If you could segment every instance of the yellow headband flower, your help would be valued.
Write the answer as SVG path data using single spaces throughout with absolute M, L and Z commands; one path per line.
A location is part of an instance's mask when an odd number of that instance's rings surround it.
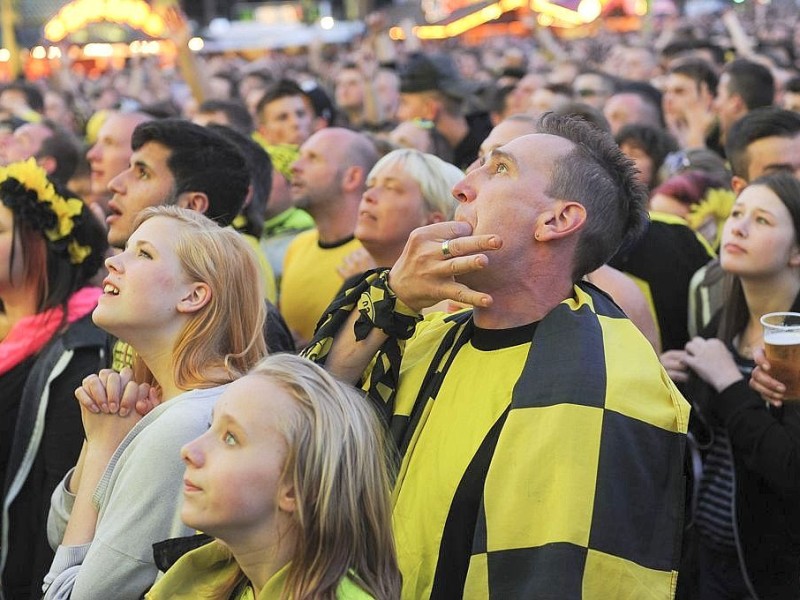
M 698 230 L 706 221 L 713 220 L 716 225 L 714 233 L 715 237 L 713 240 L 709 240 L 713 248 L 718 248 L 721 240 L 722 226 L 730 214 L 736 198 L 734 192 L 723 188 L 715 188 L 708 190 L 704 198 L 698 203 L 693 205 L 689 213 L 686 218 L 691 228 Z
M 75 198 L 65 198 L 58 194 L 43 168 L 38 165 L 33 157 L 29 159 L 0 167 L 0 200 L 20 218 L 26 221 L 43 233 L 49 242 L 58 242 L 71 236 L 77 218 L 79 218 L 84 208 L 83 202 Z M 80 246 L 76 240 L 72 238 L 66 246 L 72 264 L 80 264 L 92 252 L 89 246 Z

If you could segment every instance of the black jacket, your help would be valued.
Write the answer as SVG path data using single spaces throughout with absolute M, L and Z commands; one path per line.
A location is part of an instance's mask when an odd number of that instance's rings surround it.
M 800 406 L 795 402 L 784 403 L 782 409 L 766 408 L 763 400 L 749 388 L 747 381 L 741 381 L 712 397 L 710 405 L 712 416 L 724 424 L 732 445 L 736 482 L 736 525 L 739 535 L 740 555 L 752 584 L 760 599 L 800 599 Z
M 685 392 L 692 405 L 690 430 L 694 439 L 709 440 L 712 425 L 723 425 L 731 443 L 735 482 L 735 530 L 737 534 L 737 551 L 743 570 L 759 599 L 800 600 L 800 402 L 787 402 L 780 408 L 769 406 L 743 379 L 718 393 L 698 378 L 693 378 Z M 714 318 L 702 337 L 712 338 L 719 320 Z M 797 300 L 791 310 L 800 308 Z
M 46 540 L 46 523 L 52 492 L 67 471 L 75 465 L 83 442 L 83 430 L 79 407 L 73 393 L 84 377 L 106 367 L 109 348 L 109 336 L 92 323 L 90 314 L 68 326 L 66 331 L 50 341 L 34 360 L 22 388 L 6 476 L 3 482 L 2 535 L 0 542 L 0 596 L 6 599 L 41 598 L 41 584 L 54 555 Z M 26 361 L 20 368 L 25 368 L 31 364 Z M 0 380 L 0 388 L 3 388 L 4 375 Z

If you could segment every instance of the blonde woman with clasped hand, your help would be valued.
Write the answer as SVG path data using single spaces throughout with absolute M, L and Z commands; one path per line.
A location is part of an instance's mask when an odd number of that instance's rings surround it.
M 157 407 L 110 414 L 88 403 L 81 405 L 86 438 L 78 463 L 53 494 L 47 528 L 51 544 L 59 547 L 45 582 L 45 598 L 141 598 L 158 575 L 152 554 L 152 543 L 193 532 L 178 519 L 183 472 L 180 447 L 207 429 L 213 405 L 229 383 L 249 370 L 266 353 L 262 330 L 264 307 L 255 255 L 237 233 L 220 227 L 200 214 L 175 207 L 159 207 L 143 210 L 124 251 L 105 262 L 109 272 L 93 321 L 130 345 L 136 352 L 133 377 L 125 392 L 139 393 L 139 403 Z M 97 383 L 85 381 L 83 393 Z

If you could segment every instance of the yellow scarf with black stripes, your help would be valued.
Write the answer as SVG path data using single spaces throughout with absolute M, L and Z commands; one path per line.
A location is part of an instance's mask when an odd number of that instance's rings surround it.
M 576 284 L 573 297 L 561 303 L 536 326 L 530 350 L 502 421 L 493 430 L 492 453 L 482 481 L 471 549 L 457 590 L 447 578 L 433 581 L 431 597 L 620 598 L 671 598 L 675 591 L 683 517 L 683 456 L 689 409 L 686 402 L 666 375 L 651 347 L 619 309 L 604 293 L 588 283 Z M 430 377 L 426 377 L 412 409 L 396 415 L 394 402 L 399 381 L 404 342 L 388 339 L 363 383 L 371 399 L 387 417 L 391 434 L 401 452 L 425 422 L 414 414 L 424 414 L 436 399 L 437 387 L 447 374 L 449 356 L 457 353 L 462 333 L 472 325 L 470 311 L 443 318 L 443 333 L 429 366 Z M 368 287 L 374 272 L 339 296 L 325 316 L 306 355 L 323 363 L 334 337 Z M 411 595 L 411 573 L 404 572 L 404 597 Z

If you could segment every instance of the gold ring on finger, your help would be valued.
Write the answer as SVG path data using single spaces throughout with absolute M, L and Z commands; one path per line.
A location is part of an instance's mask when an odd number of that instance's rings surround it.
M 441 251 L 444 257 L 448 258 L 452 256 L 449 246 L 451 240 L 445 240 L 444 242 L 443 240 L 441 247 Z

